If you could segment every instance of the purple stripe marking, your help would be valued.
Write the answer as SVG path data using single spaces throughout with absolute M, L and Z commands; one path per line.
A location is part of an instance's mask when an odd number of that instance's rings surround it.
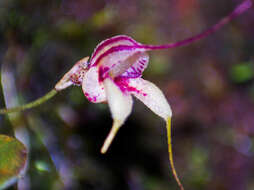
M 135 67 L 131 67 L 134 72 L 136 73 L 137 71 Z
M 128 73 L 128 76 L 123 76 L 121 75 L 122 78 L 137 78 L 141 76 L 141 74 L 135 73 Z
M 118 35 L 120 36 L 116 36 L 106 40 L 100 43 L 96 48 L 93 54 L 92 53 L 91 61 L 99 52 L 99 51 L 103 49 L 103 48 L 111 43 L 117 42 L 122 40 L 126 40 L 131 42 L 135 45 L 139 44 L 136 41 L 129 37 L 124 35 Z
M 141 60 L 138 62 L 142 65 L 146 64 Z
M 96 66 L 101 60 L 102 59 L 110 54 L 121 51 L 134 51 L 140 49 L 145 49 L 141 46 L 137 45 L 133 46 L 123 45 L 118 45 L 120 46 L 116 46 L 111 48 L 98 57 L 97 59 L 92 66 Z

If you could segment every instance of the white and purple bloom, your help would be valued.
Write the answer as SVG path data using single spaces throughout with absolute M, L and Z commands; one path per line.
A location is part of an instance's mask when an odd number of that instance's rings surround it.
M 170 107 L 165 97 L 159 88 L 152 83 L 141 78 L 142 77 L 142 73 L 148 65 L 149 57 L 146 51 L 150 50 L 151 46 L 145 46 L 139 43 L 127 36 L 119 35 L 106 40 L 100 43 L 95 49 L 89 62 L 88 61 L 89 57 L 86 57 L 75 64 L 71 70 L 65 75 L 55 87 L 57 90 L 61 90 L 71 85 L 82 85 L 83 92 L 89 101 L 95 103 L 108 102 L 114 121 L 112 129 L 101 150 L 102 154 L 106 152 L 114 136 L 119 128 L 124 122 L 131 112 L 133 102 L 132 95 L 139 99 L 141 101 L 155 113 L 167 121 L 171 118 L 172 114 Z
M 87 56 L 75 64 L 69 72 L 59 81 L 55 87 L 58 91 L 66 88 L 71 85 L 81 85 L 84 94 L 90 102 L 96 103 L 107 102 L 109 106 L 113 119 L 113 125 L 111 130 L 102 147 L 101 152 L 105 153 L 110 145 L 117 132 L 131 113 L 133 102 L 132 95 L 141 101 L 156 114 L 164 119 L 167 124 L 170 159 L 171 166 L 175 177 L 179 185 L 182 187 L 174 168 L 172 154 L 170 129 L 170 125 L 172 113 L 171 109 L 165 97 L 160 89 L 152 83 L 146 80 L 142 79 L 142 73 L 148 65 L 149 58 L 147 51 L 155 49 L 162 49 L 167 47 L 161 46 L 142 45 L 126 35 L 120 35 L 108 39 L 102 42 L 97 46 L 92 55 L 90 61 Z

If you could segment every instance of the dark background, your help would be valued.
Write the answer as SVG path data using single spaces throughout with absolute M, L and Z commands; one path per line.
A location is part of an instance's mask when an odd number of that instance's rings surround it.
M 150 65 L 144 73 L 144 78 L 155 83 L 164 92 L 173 110 L 173 150 L 176 169 L 186 190 L 254 190 L 254 52 L 254 12 L 252 8 L 214 34 L 200 41 L 181 48 L 150 52 Z M 241 1 L 236 0 L 110 0 L 0 0 L 0 58 L 2 70 L 2 80 L 1 107 L 29 102 L 43 95 L 53 88 L 55 84 L 74 63 L 85 56 L 90 56 L 96 45 L 101 41 L 109 37 L 120 34 L 129 35 L 139 42 L 147 44 L 159 44 L 178 41 L 194 35 L 211 26 L 230 13 Z M 61 185 L 59 178 L 64 182 L 66 189 L 103 190 L 168 190 L 179 189 L 169 168 L 165 125 L 162 119 L 156 116 L 141 103 L 136 100 L 131 115 L 121 129 L 106 155 L 100 155 L 100 148 L 113 123 L 107 104 L 91 104 L 84 96 L 80 87 L 71 87 L 41 106 L 22 113 L 0 116 L 0 132 L 9 135 L 14 134 L 30 148 L 30 159 L 27 174 L 18 184 L 10 189 L 34 189 L 39 190 L 64 189 Z M 4 102 L 3 92 L 7 98 Z

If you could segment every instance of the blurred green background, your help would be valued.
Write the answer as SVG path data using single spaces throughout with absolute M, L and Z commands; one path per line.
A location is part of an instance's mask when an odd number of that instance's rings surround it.
M 254 190 L 254 34 L 254 13 L 253 8 L 214 34 L 200 41 L 181 48 L 151 52 L 150 65 L 144 73 L 144 78 L 155 83 L 165 94 L 173 110 L 173 146 L 176 169 L 186 189 L 191 190 Z M 0 52 L 2 87 L 0 99 L 1 107 L 26 103 L 42 96 L 53 88 L 55 84 L 74 63 L 85 56 L 90 56 L 93 50 L 99 42 L 109 37 L 120 34 L 129 35 L 139 42 L 147 44 L 161 44 L 167 42 L 175 42 L 194 35 L 213 25 L 223 17 L 229 14 L 241 0 L 127 0 L 0 0 Z M 100 148 L 111 127 L 112 121 L 107 104 L 91 104 L 84 96 L 80 87 L 71 87 L 41 106 L 31 110 L 7 116 L 0 116 L 0 130 L 2 134 L 14 135 L 29 147 L 29 163 L 26 176 L 10 189 L 29 190 L 71 189 L 98 190 L 172 190 L 179 189 L 169 168 L 165 125 L 162 119 L 156 116 L 141 103 L 136 101 L 131 115 L 120 131 L 106 155 L 100 155 Z

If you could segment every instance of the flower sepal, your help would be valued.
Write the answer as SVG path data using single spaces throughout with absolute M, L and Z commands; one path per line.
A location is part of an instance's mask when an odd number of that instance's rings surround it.
M 67 88 L 68 87 L 72 85 L 81 85 L 84 77 L 88 69 L 88 63 L 89 57 L 85 57 L 77 62 L 67 73 L 63 76 L 55 86 L 55 89 L 58 91 L 60 91 Z

